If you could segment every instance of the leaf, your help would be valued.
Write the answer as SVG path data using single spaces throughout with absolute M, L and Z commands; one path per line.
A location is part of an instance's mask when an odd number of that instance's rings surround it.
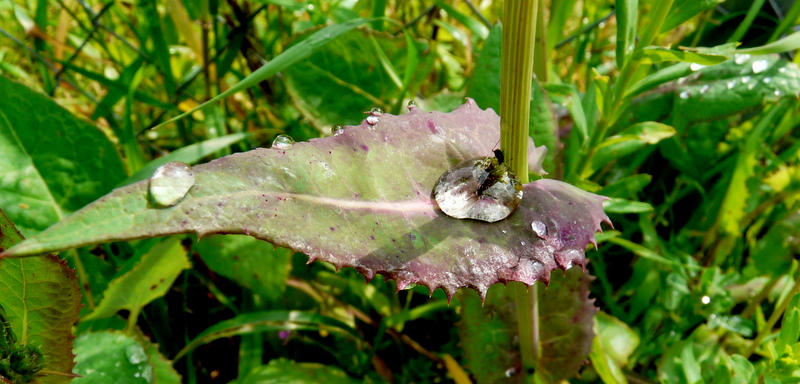
M 327 133 L 331 125 L 356 124 L 365 118 L 364 112 L 376 106 L 389 111 L 392 105 L 402 100 L 404 93 L 402 81 L 395 73 L 399 86 L 395 85 L 389 72 L 380 65 L 376 45 L 386 56 L 386 61 L 393 64 L 394 69 L 400 74 L 408 68 L 407 57 L 409 49 L 408 40 L 365 31 L 355 30 L 347 33 L 325 46 L 320 48 L 306 60 L 293 65 L 284 72 L 285 84 L 294 104 L 316 128 Z M 416 85 L 420 83 L 419 79 L 426 78 L 433 64 L 433 55 L 428 54 L 421 57 L 421 61 L 415 68 Z M 430 51 L 428 45 L 411 40 L 416 46 L 412 46 L 412 50 L 423 52 Z M 417 92 L 417 87 L 413 86 L 409 91 L 412 95 Z M 375 44 L 364 44 L 372 39 Z
M 376 127 L 366 123 L 346 129 L 341 135 L 297 143 L 288 149 L 259 149 L 222 158 L 193 168 L 197 182 L 182 201 L 172 208 L 153 208 L 148 202 L 148 181 L 118 189 L 45 232 L 5 253 L 21 256 L 103 242 L 182 233 L 244 233 L 340 266 L 354 267 L 370 279 L 379 272 L 397 280 L 400 290 L 413 282 L 434 289 L 441 287 L 450 297 L 459 287 L 470 286 L 482 294 L 495 282 L 520 281 L 527 284 L 549 280 L 550 270 L 585 264 L 584 251 L 603 221 L 609 221 L 601 209 L 603 198 L 559 181 L 542 179 L 525 185 L 521 206 L 509 217 L 495 224 L 450 218 L 437 209 L 430 196 L 434 185 L 444 171 L 466 159 L 490 155 L 499 138 L 499 117 L 491 110 L 482 111 L 472 100 L 451 113 L 425 112 L 413 107 L 406 116 L 383 115 Z
M 262 384 L 277 383 L 312 384 L 320 383 L 333 384 L 355 384 L 363 382 L 349 377 L 345 372 L 335 366 L 331 366 L 315 363 L 300 363 L 283 359 L 273 359 L 266 365 L 257 368 L 250 372 L 242 379 L 236 381 L 237 384 Z
M 271 244 L 246 236 L 226 235 L 228 236 L 211 236 L 200 241 L 195 247 L 203 260 L 211 270 L 234 281 L 271 301 L 277 300 L 283 295 L 290 267 L 291 252 L 286 249 L 273 247 Z
M 800 32 L 795 32 L 790 35 L 769 44 L 757 47 L 745 48 L 736 50 L 737 53 L 744 54 L 762 55 L 788 52 L 796 50 L 800 47 Z
M 127 309 L 133 316 L 139 313 L 142 308 L 151 301 L 164 295 L 182 270 L 191 268 L 185 249 L 181 246 L 179 238 L 172 237 L 158 243 L 144 254 L 129 260 L 104 292 L 104 298 L 98 305 L 84 320 L 100 319 L 112 316 L 122 309 Z
M 637 57 L 643 63 L 658 63 L 666 61 L 676 61 L 700 64 L 703 65 L 712 65 L 721 63 L 729 59 L 727 56 L 719 55 L 705 54 L 692 52 L 672 50 L 661 47 L 646 47 L 639 51 Z
M 661 28 L 661 33 L 669 31 L 698 14 L 709 9 L 713 8 L 725 0 L 675 0 L 671 8 L 668 16 Z
M 73 335 L 72 328 L 77 321 L 80 305 L 80 292 L 74 271 L 54 255 L 46 255 L 45 257 L 22 259 L 0 259 L 0 305 L 5 311 L 5 318 L 10 324 L 19 346 L 31 345 L 40 349 L 44 356 L 44 369 L 51 371 L 69 374 L 74 366 L 72 348 Z M 23 240 L 21 234 L 17 231 L 4 212 L 0 209 L 0 252 Z M 70 377 L 48 375 L 43 377 L 44 383 L 69 383 Z
M 617 31 L 616 58 L 617 68 L 623 68 L 634 51 L 635 41 L 637 32 L 638 0 L 622 0 L 616 2 L 617 11 L 616 18 L 618 26 Z
M 676 133 L 675 129 L 665 124 L 654 122 L 643 122 L 632 125 L 618 134 L 607 138 L 598 146 L 596 154 L 592 158 L 590 164 L 584 172 L 582 176 L 587 177 L 612 161 L 633 153 L 649 145 L 655 144 L 664 139 L 671 137 Z
M 122 162 L 114 146 L 100 130 L 81 120 L 77 119 L 46 96 L 28 89 L 24 86 L 0 76 L 0 114 L 0 167 L 3 171 L 3 176 L 0 180 L 0 206 L 23 233 L 32 234 L 42 230 L 60 220 L 69 212 L 80 208 L 111 190 L 125 175 Z
M 72 380 L 73 384 L 115 383 L 120 384 L 148 384 L 153 382 L 153 367 L 149 362 L 145 349 L 133 337 L 113 331 L 109 332 L 91 332 L 80 335 L 75 341 L 75 350 L 77 357 L 77 361 L 74 372 L 82 377 Z

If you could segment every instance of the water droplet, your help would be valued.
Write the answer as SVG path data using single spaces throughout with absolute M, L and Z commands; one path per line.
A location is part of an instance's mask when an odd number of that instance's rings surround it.
M 442 174 L 434 187 L 433 195 L 440 209 L 448 216 L 459 219 L 472 219 L 490 222 L 495 222 L 503 219 L 510 215 L 519 205 L 523 194 L 523 189 L 513 172 L 509 171 L 505 164 L 500 164 L 496 158 L 492 157 L 467 160 L 446 171 Z
M 772 78 L 770 77 L 766 77 L 762 79 L 762 82 L 766 84 L 768 84 L 772 82 Z
M 748 84 L 747 89 L 749 90 L 753 90 L 755 88 L 756 84 L 755 82 Z
M 291 148 L 294 144 L 294 140 L 289 136 L 284 134 L 279 134 L 281 135 L 276 136 L 272 143 L 271 148 L 283 150 L 287 150 Z
M 743 76 L 741 79 L 742 84 L 745 84 L 749 82 L 751 78 L 750 76 Z
M 703 94 L 707 93 L 710 87 L 710 85 L 703 85 L 700 89 L 700 93 Z
M 157 168 L 150 180 L 149 185 L 149 192 L 152 200 L 156 205 L 164 207 L 173 206 L 183 199 L 188 192 L 195 183 L 195 176 L 190 166 L 181 162 L 169 162 Z
M 337 124 L 332 126 L 331 131 L 334 136 L 338 136 L 345 132 L 345 128 L 341 125 Z
M 126 349 L 126 356 L 128 360 L 131 364 L 137 365 L 147 361 L 147 357 L 142 347 L 137 344 L 129 345 Z
M 745 63 L 750 60 L 751 56 L 752 55 L 746 54 L 736 54 L 734 57 L 734 59 L 735 63 L 741 65 Z
M 727 89 L 732 89 L 736 84 L 736 80 L 729 80 L 726 85 Z
M 780 90 L 776 90 L 773 92 L 774 96 L 778 97 L 782 96 L 782 92 Z
M 544 240 L 547 234 L 547 228 L 545 223 L 541 221 L 536 220 L 531 223 L 531 227 L 534 232 L 540 238 Z
M 415 101 L 413 100 L 409 100 L 407 104 L 407 108 L 410 110 L 414 109 L 417 106 Z
M 705 65 L 699 64 L 697 63 L 693 63 L 690 65 L 690 69 L 693 71 L 697 71 L 706 67 Z
M 701 297 L 701 302 L 705 305 L 709 304 L 711 302 L 711 298 L 709 296 L 705 295 Z
M 379 117 L 383 114 L 383 110 L 382 109 L 378 107 L 374 107 L 368 112 L 370 115 Z
M 753 73 L 757 74 L 762 72 L 768 69 L 769 65 L 768 61 L 764 59 L 759 60 L 755 61 L 752 64 L 752 69 Z
M 368 124 L 373 126 L 378 124 L 379 122 L 379 117 L 374 115 L 371 115 L 366 118 L 366 121 Z
M 688 99 L 691 95 L 690 91 L 686 90 L 680 92 L 679 97 L 682 99 Z
M 787 70 L 787 68 L 785 67 L 780 67 L 778 70 L 779 73 L 785 73 Z
M 528 244 L 524 241 L 521 241 L 520 243 L 521 247 L 522 245 L 523 247 L 527 245 Z

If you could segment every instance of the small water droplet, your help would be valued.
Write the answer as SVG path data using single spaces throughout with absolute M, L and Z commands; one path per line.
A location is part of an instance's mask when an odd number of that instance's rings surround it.
M 752 69 L 753 73 L 757 74 L 767 70 L 769 66 L 769 64 L 767 60 L 763 59 L 755 61 L 752 64 Z
M 344 133 L 345 129 L 342 125 L 337 124 L 332 126 L 331 131 L 334 136 L 338 136 Z
M 380 117 L 383 113 L 383 111 L 382 109 L 378 107 L 373 107 L 368 113 L 371 115 Z
M 416 102 L 413 100 L 409 100 L 407 104 L 407 107 L 410 111 L 411 110 L 417 107 Z
M 702 304 L 706 305 L 710 303 L 711 302 L 711 298 L 709 296 L 705 295 L 701 297 L 701 300 Z
M 772 78 L 770 77 L 766 77 L 762 79 L 762 82 L 766 84 L 768 84 L 772 82 Z
M 755 88 L 756 84 L 754 81 L 753 83 L 749 83 L 747 86 L 747 90 L 753 90 Z
M 540 238 L 545 239 L 545 238 L 547 234 L 547 228 L 545 223 L 541 221 L 536 220 L 531 223 L 531 227 L 535 234 Z
M 700 89 L 700 93 L 703 94 L 707 93 L 710 87 L 710 85 L 703 85 Z
M 727 90 L 728 89 L 732 89 L 736 84 L 736 80 L 731 80 L 726 83 Z
M 752 55 L 746 54 L 736 54 L 734 57 L 734 59 L 735 63 L 741 65 L 745 63 L 750 60 L 751 56 Z
M 745 84 L 749 82 L 751 78 L 750 76 L 743 76 L 741 79 L 742 84 Z
M 688 99 L 691 95 L 690 91 L 686 90 L 680 92 L 679 97 L 682 99 Z
M 190 166 L 181 162 L 169 162 L 157 168 L 150 180 L 149 185 L 149 191 L 152 201 L 157 205 L 163 207 L 173 206 L 183 199 L 188 192 L 195 183 L 195 176 Z
M 271 147 L 272 148 L 283 150 L 287 150 L 291 148 L 294 144 L 294 140 L 290 136 L 283 134 L 278 134 L 273 141 Z
M 528 244 L 524 241 L 521 241 L 520 243 L 521 247 L 522 245 L 523 247 L 527 245 Z
M 693 71 L 697 71 L 706 67 L 705 65 L 699 64 L 697 63 L 693 63 L 690 65 L 690 69 Z
M 373 126 L 378 124 L 379 122 L 379 117 L 374 115 L 371 115 L 366 118 L 366 121 L 368 124 Z
M 448 216 L 459 219 L 472 219 L 490 222 L 495 222 L 503 219 L 510 215 L 518 206 L 522 198 L 523 189 L 513 172 L 509 171 L 505 164 L 500 164 L 495 157 L 482 158 L 467 160 L 444 172 L 440 177 L 434 187 L 433 195 L 440 209 Z
M 147 357 L 143 349 L 140 345 L 136 344 L 135 345 L 131 345 L 127 347 L 125 352 L 128 360 L 131 364 L 137 365 L 147 361 Z
M 785 73 L 787 70 L 787 68 L 785 67 L 780 67 L 778 70 L 779 73 Z
M 774 96 L 778 97 L 782 96 L 782 92 L 780 90 L 776 90 L 773 92 Z

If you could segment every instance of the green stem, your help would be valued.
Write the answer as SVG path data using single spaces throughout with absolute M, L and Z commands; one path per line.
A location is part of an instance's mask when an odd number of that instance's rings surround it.
M 530 115 L 530 103 L 533 69 L 538 0 L 507 0 L 504 4 L 502 21 L 503 25 L 503 38 L 501 58 L 501 103 L 500 107 L 501 125 L 501 147 L 505 153 L 506 163 L 511 170 L 515 172 L 523 184 L 528 182 L 527 154 L 528 150 L 528 131 Z M 538 324 L 536 320 L 536 286 L 529 290 L 523 284 L 514 284 L 512 288 L 515 294 L 520 338 L 520 350 L 524 372 L 535 371 L 538 365 Z

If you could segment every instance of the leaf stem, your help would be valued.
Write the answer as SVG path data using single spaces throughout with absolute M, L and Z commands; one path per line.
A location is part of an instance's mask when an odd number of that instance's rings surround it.
M 502 20 L 503 28 L 501 59 L 501 96 L 500 100 L 501 132 L 501 147 L 504 151 L 508 167 L 515 172 L 523 184 L 528 182 L 527 154 L 528 150 L 528 131 L 530 115 L 530 103 L 533 68 L 538 5 L 538 0 L 509 0 L 504 3 Z M 512 284 L 515 297 L 520 338 L 520 352 L 524 372 L 535 371 L 538 366 L 538 330 L 536 297 L 537 293 L 536 284 L 530 290 L 522 284 Z

